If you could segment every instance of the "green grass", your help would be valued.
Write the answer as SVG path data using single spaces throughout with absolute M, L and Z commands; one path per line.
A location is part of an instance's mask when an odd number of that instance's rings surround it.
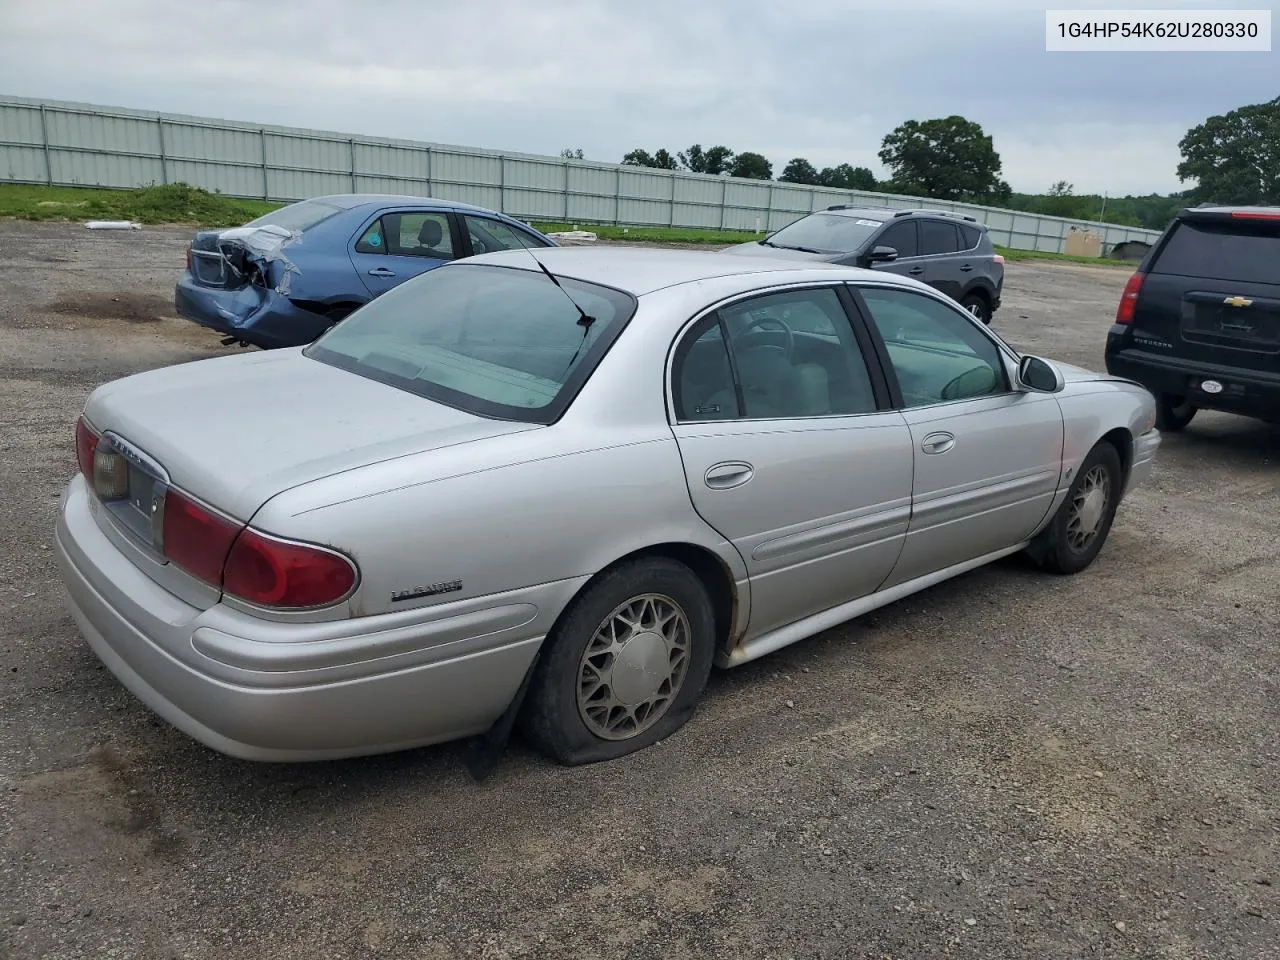
M 760 239 L 766 234 L 740 231 L 725 231 L 703 228 L 620 226 L 579 223 L 577 229 L 593 232 L 601 239 L 635 242 L 703 244 L 720 244 L 727 245 Z M 549 233 L 575 229 L 575 224 L 534 221 L 532 225 L 541 232 Z
M 1133 270 L 1136 262 L 1069 255 L 1049 252 L 1037 251 L 1017 250 L 996 245 L 996 252 L 1004 256 L 1007 262 L 1026 261 L 1052 261 L 1078 263 L 1087 265 L 1125 268 Z
M 159 185 L 133 190 L 117 190 L 0 184 L 0 217 L 39 220 L 85 221 L 90 220 L 129 220 L 147 224 L 181 224 L 201 226 L 228 226 L 242 224 L 282 205 L 277 203 L 226 197 L 182 184 Z

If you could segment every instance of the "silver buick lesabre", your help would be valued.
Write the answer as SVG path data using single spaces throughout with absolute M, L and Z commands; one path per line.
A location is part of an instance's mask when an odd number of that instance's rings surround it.
M 93 391 L 76 429 L 79 472 L 63 495 L 55 538 L 73 615 L 96 655 L 148 707 L 213 750 L 252 760 L 299 761 L 388 751 L 475 735 L 514 722 L 533 745 L 564 764 L 616 758 L 669 736 L 690 718 L 712 668 L 738 665 L 1007 554 L 1023 550 L 1050 572 L 1081 572 L 1101 550 L 1122 497 L 1149 474 L 1159 443 L 1153 398 L 1135 383 L 1019 354 L 945 296 L 912 279 L 845 267 L 663 250 L 567 248 L 499 252 L 444 266 L 382 295 L 307 347 L 204 360 L 127 377 Z

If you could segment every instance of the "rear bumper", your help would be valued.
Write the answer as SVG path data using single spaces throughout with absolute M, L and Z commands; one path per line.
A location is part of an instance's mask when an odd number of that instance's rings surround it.
M 189 272 L 185 272 L 175 288 L 175 309 L 179 316 L 224 335 L 234 337 L 265 349 L 299 346 L 312 342 L 330 325 L 329 319 L 317 313 L 297 307 L 289 298 L 270 289 L 252 285 L 235 290 L 205 287 L 195 283 Z
M 1162 394 L 1189 398 L 1196 407 L 1271 420 L 1280 419 L 1280 375 L 1244 368 L 1207 363 L 1160 355 L 1127 345 L 1123 327 L 1109 334 L 1106 352 L 1106 368 L 1108 373 L 1130 379 L 1140 383 L 1158 397 Z M 1223 388 L 1217 393 L 1206 392 L 1202 387 L 1207 380 L 1217 382 Z
M 489 605 L 455 613 L 437 606 L 409 612 L 320 623 L 266 622 L 219 605 L 203 611 L 188 605 L 146 577 L 97 527 L 83 480 L 76 477 L 62 498 L 56 530 L 57 555 L 73 618 L 101 662 L 148 707 L 177 728 L 219 753 L 254 761 L 309 761 L 406 749 L 486 731 L 511 703 L 542 641 L 543 612 L 554 612 L 554 599 L 571 592 L 574 584 L 547 585 L 523 594 L 489 599 Z M 553 610 L 540 609 L 538 600 L 549 598 Z

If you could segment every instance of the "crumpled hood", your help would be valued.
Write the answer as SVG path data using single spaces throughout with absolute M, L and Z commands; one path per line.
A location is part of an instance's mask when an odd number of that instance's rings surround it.
M 722 252 L 731 254 L 763 257 L 778 260 L 792 260 L 830 262 L 844 255 L 813 254 L 809 252 L 785 248 L 767 246 L 757 242 L 753 241 L 725 248 Z
M 537 425 L 492 420 L 468 414 L 303 356 L 301 347 L 210 359 L 168 367 L 116 380 L 93 391 L 86 405 L 86 415 L 96 430 L 113 430 L 166 467 L 174 484 L 245 522 L 272 496 L 297 485 L 379 461 L 529 429 Z

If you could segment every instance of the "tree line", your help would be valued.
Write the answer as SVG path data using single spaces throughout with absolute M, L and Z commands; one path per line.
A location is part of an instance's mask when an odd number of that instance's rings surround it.
M 1073 185 L 1060 179 L 1043 194 L 1015 193 L 1001 176 L 1002 164 L 992 138 L 978 124 L 959 115 L 902 123 L 884 137 L 877 155 L 891 177 L 879 181 L 870 169 L 845 163 L 820 169 L 803 156 L 790 159 L 776 179 L 783 182 L 861 191 L 891 193 L 998 206 L 1038 214 L 1163 229 L 1181 207 L 1202 202 L 1254 205 L 1280 205 L 1280 99 L 1245 106 L 1191 128 L 1179 143 L 1182 160 L 1176 171 L 1181 182 L 1194 181 L 1192 188 L 1163 195 L 1109 197 L 1075 193 Z M 726 146 L 694 144 L 683 151 L 632 149 L 620 161 L 626 165 L 764 180 L 774 180 L 772 163 L 759 152 L 738 152 Z M 563 150 L 561 156 L 582 159 L 582 150 Z

